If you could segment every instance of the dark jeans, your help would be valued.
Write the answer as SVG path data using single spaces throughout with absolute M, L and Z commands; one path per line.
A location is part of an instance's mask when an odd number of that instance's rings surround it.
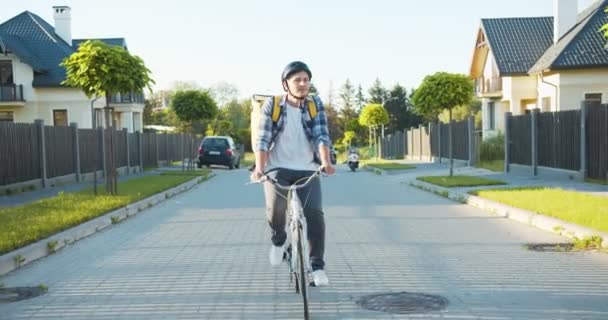
M 302 203 L 307 225 L 307 236 L 309 243 L 311 265 L 313 270 L 324 269 L 324 263 L 325 231 L 324 214 L 322 208 L 322 198 L 320 180 L 317 176 L 305 187 L 298 190 L 297 193 Z M 285 230 L 286 224 L 286 218 L 287 202 L 285 198 L 288 192 L 277 188 L 270 183 L 266 181 L 264 188 L 266 202 L 267 220 L 272 230 L 272 235 L 271 240 L 275 246 L 280 246 L 285 243 L 287 235 Z M 278 168 L 268 173 L 269 176 L 277 180 L 281 185 L 285 186 L 290 185 L 303 178 L 310 177 L 315 171 L 298 171 Z

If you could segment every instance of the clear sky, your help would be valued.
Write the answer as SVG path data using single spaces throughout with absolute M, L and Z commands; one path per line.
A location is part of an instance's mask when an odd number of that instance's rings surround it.
M 171 1 L 115 0 L 92 1 L 88 0 L 1 0 L 0 23 L 26 10 L 37 14 L 53 26 L 52 5 L 69 5 L 72 9 L 72 33 L 74 38 L 103 37 L 125 37 L 131 52 L 142 57 L 153 73 L 157 89 L 168 88 L 173 81 L 194 81 L 205 87 L 224 81 L 236 85 L 242 98 L 255 93 L 281 93 L 280 74 L 284 65 L 293 60 L 299 59 L 308 63 L 313 72 L 313 81 L 325 99 L 331 81 L 336 95 L 340 87 L 348 77 L 356 85 L 361 84 L 366 91 L 377 76 L 387 88 L 399 83 L 409 89 L 418 85 L 425 75 L 439 71 L 468 73 L 476 34 L 481 18 L 537 16 L 552 16 L 553 0 L 348 0 L 312 0 L 306 1 L 274 0 L 175 0 Z M 594 1 L 579 0 L 579 11 Z

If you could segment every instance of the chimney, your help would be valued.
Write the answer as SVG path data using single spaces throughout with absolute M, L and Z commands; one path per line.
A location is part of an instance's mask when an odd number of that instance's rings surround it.
M 53 6 L 54 17 L 55 27 L 55 33 L 65 41 L 72 47 L 71 21 L 71 13 L 70 15 L 71 8 L 68 6 Z
M 567 33 L 575 24 L 577 20 L 578 10 L 578 0 L 554 0 L 553 11 L 554 21 L 554 25 L 553 34 L 554 44 L 558 42 L 561 37 Z

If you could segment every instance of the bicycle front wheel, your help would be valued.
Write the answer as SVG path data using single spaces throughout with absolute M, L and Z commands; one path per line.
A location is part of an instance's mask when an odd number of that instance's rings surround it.
M 297 285 L 299 285 L 299 290 L 301 294 L 303 299 L 304 313 L 304 319 L 308 320 L 309 318 L 308 302 L 307 291 L 307 269 L 305 265 L 304 255 L 302 241 L 302 228 L 298 226 L 297 231 L 297 258 L 298 262 L 297 275 Z

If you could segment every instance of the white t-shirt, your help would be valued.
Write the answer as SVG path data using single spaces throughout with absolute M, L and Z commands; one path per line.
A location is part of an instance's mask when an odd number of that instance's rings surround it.
M 308 170 L 313 171 L 317 169 L 318 165 L 314 163 L 314 157 L 313 146 L 309 141 L 303 127 L 302 120 L 302 112 L 300 108 L 294 107 L 286 104 L 286 124 L 282 133 L 280 133 L 272 149 L 269 153 L 267 169 L 282 168 L 294 170 Z

